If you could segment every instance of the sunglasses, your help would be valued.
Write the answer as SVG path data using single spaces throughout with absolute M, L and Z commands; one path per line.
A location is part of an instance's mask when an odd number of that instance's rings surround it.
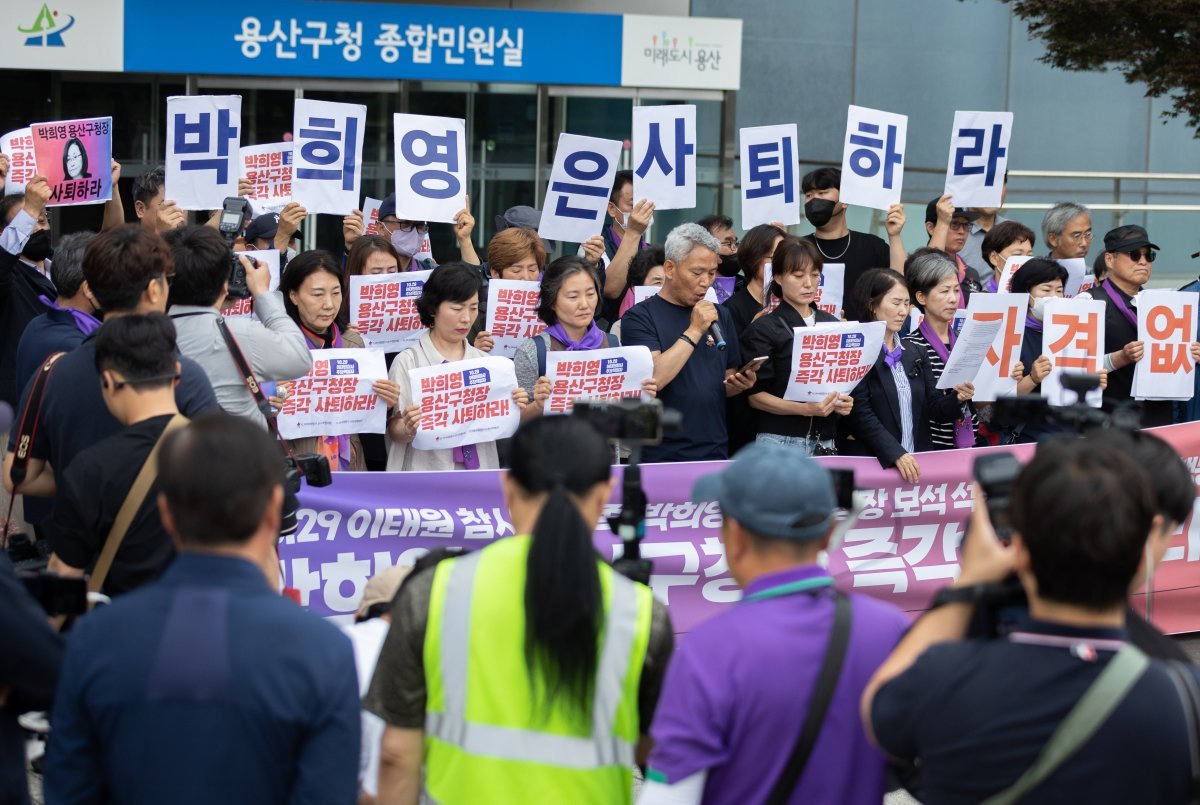
M 1135 251 L 1125 253 L 1134 263 L 1141 262 L 1144 258 L 1148 263 L 1153 263 L 1156 259 L 1157 253 L 1149 248 L 1145 248 Z

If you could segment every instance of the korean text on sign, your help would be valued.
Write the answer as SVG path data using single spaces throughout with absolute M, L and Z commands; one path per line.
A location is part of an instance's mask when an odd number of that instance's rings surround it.
M 0 136 L 0 152 L 9 157 L 9 172 L 5 182 L 4 195 L 22 194 L 27 183 L 36 173 L 36 163 L 31 129 L 28 127 L 12 131 Z
M 903 174 L 907 124 L 907 116 L 851 105 L 849 109 L 842 168 L 840 199 L 843 203 L 884 210 L 900 202 Z
M 774 222 L 790 225 L 799 224 L 801 204 L 800 181 L 797 160 L 797 124 L 788 124 L 740 129 L 741 152 L 742 228 L 746 230 L 758 225 Z
M 554 351 L 547 354 L 546 376 L 551 382 L 551 394 L 546 402 L 545 413 L 569 413 L 577 399 L 617 400 L 622 398 L 643 396 L 642 383 L 653 375 L 653 357 L 646 346 L 636 346 L 583 351 Z
M 220 209 L 225 198 L 237 195 L 241 167 L 240 162 L 241 96 L 169 96 L 167 103 L 167 141 L 164 198 L 176 201 L 178 207 L 185 210 Z
M 1076 395 L 1063 386 L 1061 378 L 1064 373 L 1085 374 L 1097 374 L 1102 367 L 1104 353 L 1106 304 L 1102 301 L 1083 296 L 1072 299 L 1051 298 L 1046 302 L 1043 338 L 1043 352 L 1050 358 L 1053 368 L 1041 385 L 1042 395 L 1053 405 L 1071 405 L 1077 402 Z M 1102 392 L 1098 388 L 1087 393 L 1086 400 L 1090 406 L 1099 407 L 1102 401 Z
M 369 197 L 364 197 L 362 209 L 364 220 L 364 234 L 369 235 L 381 234 L 379 229 L 378 220 L 378 215 L 382 200 Z
M 1197 324 L 1197 295 L 1193 293 L 1159 289 L 1142 291 L 1138 298 L 1138 339 L 1144 343 L 1144 356 L 1135 365 L 1132 393 L 1135 399 L 1154 400 L 1190 400 L 1195 392 L 1194 385 L 1195 364 L 1191 355 L 1191 344 L 1196 340 Z
M 350 322 L 359 332 L 366 346 L 381 348 L 391 352 L 400 351 L 415 343 L 425 330 L 416 309 L 415 304 L 431 271 L 418 271 L 380 275 L 359 275 L 350 277 Z
M 836 318 L 841 318 L 844 297 L 845 275 L 845 265 L 841 263 L 826 263 L 822 268 L 817 294 L 812 303 L 816 308 L 832 315 Z
M 537 309 L 540 296 L 540 283 L 534 281 L 494 280 L 489 281 L 485 328 L 492 336 L 494 344 L 490 354 L 512 358 L 523 341 L 543 331 L 546 325 L 537 317 Z
M 633 155 L 634 177 L 633 194 L 635 201 L 645 198 L 653 202 L 658 209 L 693 209 L 696 205 L 696 107 L 692 105 L 672 106 L 638 106 L 633 108 Z
M 944 194 L 950 194 L 956 207 L 1000 207 L 1001 203 L 1004 179 L 1007 168 L 1009 143 L 1013 124 L 1013 114 L 1008 112 L 956 111 L 953 125 Z
M 238 256 L 243 256 L 265 265 L 270 274 L 269 291 L 273 293 L 278 291 L 280 279 L 280 252 L 276 249 L 241 251 Z M 248 299 L 233 300 L 231 305 L 223 310 L 222 314 L 227 318 L 248 317 L 254 313 L 253 299 Z
M 1006 294 L 1011 292 L 1011 288 L 1012 278 L 1024 263 L 1032 259 L 1032 256 L 1024 255 L 1014 255 L 1007 258 L 1005 263 L 1001 270 L 997 283 L 997 292 Z
M 37 171 L 46 177 L 51 189 L 48 206 L 64 206 L 101 203 L 110 199 L 112 194 L 111 152 L 112 144 L 112 118 L 104 117 L 34 124 L 30 128 Z
M 421 411 L 420 423 L 412 444 L 418 450 L 442 449 L 493 441 L 511 436 L 519 425 L 520 411 L 512 397 L 517 385 L 513 362 L 506 358 L 489 356 L 416 369 L 409 372 L 412 399 L 418 401 Z
M 885 327 L 883 322 L 863 323 L 841 322 L 794 328 L 791 375 L 783 399 L 799 402 L 819 402 L 832 393 L 849 394 L 871 369 L 879 355 L 883 340 Z
M 367 108 L 363 105 L 300 99 L 295 102 L 293 128 L 295 133 L 293 199 L 303 205 L 309 213 L 323 213 L 344 215 L 356 207 L 360 194 L 363 143 Z
M 1087 263 L 1086 258 L 1063 258 L 1056 261 L 1068 270 L 1068 278 L 1064 288 L 1064 297 L 1071 298 L 1084 294 L 1095 286 L 1095 277 Z
M 604 217 L 623 146 L 619 141 L 562 133 L 559 137 L 555 158 L 538 231 L 543 238 L 574 243 L 581 243 L 602 232 Z
M 1014 364 L 1020 360 L 1021 347 L 1025 331 L 1028 294 L 988 293 L 978 293 L 971 296 L 967 310 L 968 317 L 980 321 L 1002 321 L 1001 326 L 973 382 L 975 389 L 974 401 L 993 401 L 1003 396 L 1009 396 L 1016 392 L 1017 381 L 1011 378 L 1011 374 Z
M 395 113 L 393 117 L 395 145 L 396 215 L 401 220 L 453 222 L 456 214 L 466 206 L 467 158 L 465 140 L 465 123 L 464 119 Z
M 279 212 L 291 200 L 293 175 L 293 143 L 281 142 L 241 148 L 242 174 L 250 183 L 251 191 L 246 197 L 253 209 L 256 216 L 269 212 Z
M 386 403 L 372 391 L 373 382 L 387 378 L 387 373 L 383 353 L 373 349 L 323 349 L 314 354 L 313 366 L 308 375 L 294 382 L 278 417 L 279 431 L 284 438 L 292 439 L 316 436 L 334 436 L 361 433 L 384 433 L 386 421 Z

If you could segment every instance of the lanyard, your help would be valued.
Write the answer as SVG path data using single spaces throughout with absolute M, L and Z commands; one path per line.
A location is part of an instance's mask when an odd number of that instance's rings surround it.
M 813 578 L 800 580 L 767 588 L 745 596 L 742 601 L 754 601 L 770 599 L 803 592 L 809 592 L 834 586 L 834 578 L 827 576 Z

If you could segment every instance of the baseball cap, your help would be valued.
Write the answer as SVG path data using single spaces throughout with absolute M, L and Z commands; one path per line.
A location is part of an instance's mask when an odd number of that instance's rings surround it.
M 538 230 L 542 213 L 536 208 L 524 205 L 519 205 L 510 208 L 501 215 L 496 215 L 494 221 L 497 233 L 509 228 L 520 227 Z M 542 238 L 547 252 L 553 252 L 556 246 L 556 241 Z
M 364 590 L 363 596 L 358 606 L 356 615 L 360 618 L 365 617 L 372 606 L 376 604 L 390 602 L 395 596 L 403 580 L 410 574 L 413 569 L 411 565 L 397 565 L 389 568 L 379 573 L 368 580 Z
M 1160 250 L 1159 246 L 1150 242 L 1146 231 L 1143 227 L 1136 225 L 1124 225 L 1108 232 L 1104 237 L 1105 252 L 1128 252 L 1147 246 L 1155 250 Z
M 940 197 L 933 199 L 927 204 L 925 218 L 926 223 L 937 223 L 937 207 Z M 976 210 L 965 208 L 955 208 L 951 218 L 966 217 L 969 221 L 973 221 L 980 217 L 980 213 Z
M 692 496 L 695 502 L 717 500 L 723 512 L 735 519 L 748 530 L 765 537 L 781 539 L 810 540 L 822 538 L 833 524 L 836 500 L 832 478 L 827 470 L 795 448 L 756 442 L 740 450 L 723 471 L 701 477 L 693 485 Z
M 246 228 L 244 237 L 247 242 L 257 239 L 273 240 L 278 230 L 280 215 L 276 213 L 266 213 L 255 218 Z M 299 238 L 303 236 L 301 231 L 297 229 L 292 238 Z

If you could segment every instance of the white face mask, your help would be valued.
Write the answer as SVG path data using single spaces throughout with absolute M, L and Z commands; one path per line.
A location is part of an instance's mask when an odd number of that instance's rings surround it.
M 1034 297 L 1031 302 L 1032 306 L 1031 311 L 1034 317 L 1040 321 L 1044 321 L 1044 311 L 1046 302 L 1051 297 Z
M 621 227 L 623 230 L 628 228 L 631 213 L 629 212 L 621 211 Z

